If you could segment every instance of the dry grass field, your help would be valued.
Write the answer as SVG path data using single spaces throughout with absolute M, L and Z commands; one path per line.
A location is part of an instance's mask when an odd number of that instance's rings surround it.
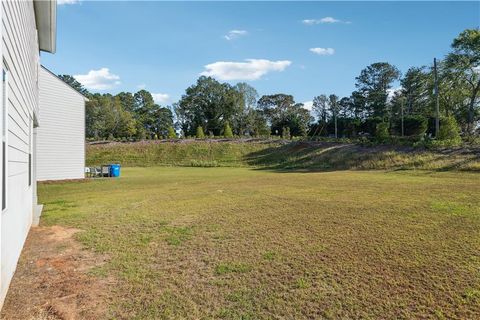
M 151 167 L 147 168 L 123 168 L 121 179 L 102 179 L 81 183 L 40 184 L 40 201 L 45 204 L 41 227 L 59 226 L 81 230 L 73 234 L 84 249 L 99 255 L 106 261 L 85 271 L 90 278 L 105 284 L 105 279 L 114 280 L 115 285 L 105 286 L 105 318 L 136 319 L 267 319 L 358 318 L 409 319 L 413 318 L 476 319 L 480 318 L 480 178 L 478 173 L 455 172 L 401 171 L 393 172 L 375 171 L 284 172 L 238 168 L 202 168 Z

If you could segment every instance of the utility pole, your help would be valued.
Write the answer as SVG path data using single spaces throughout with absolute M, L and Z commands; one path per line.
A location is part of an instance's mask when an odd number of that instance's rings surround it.
M 439 134 L 439 129 L 440 125 L 439 120 L 439 95 L 438 82 L 437 65 L 437 61 L 435 57 L 434 60 L 434 85 L 435 105 L 435 112 L 436 116 L 435 123 L 435 137 L 438 138 Z
M 338 138 L 337 129 L 337 111 L 338 113 L 337 107 L 337 103 L 335 100 L 335 108 L 334 106 L 335 113 L 334 117 L 335 131 L 335 136 L 336 140 Z
M 402 97 L 401 102 L 401 135 L 403 138 L 404 134 L 404 100 Z

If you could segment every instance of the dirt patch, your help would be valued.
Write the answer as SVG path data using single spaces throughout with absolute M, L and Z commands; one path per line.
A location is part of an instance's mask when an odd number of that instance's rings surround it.
M 52 184 L 65 184 L 74 182 L 77 183 L 86 183 L 91 182 L 91 179 L 83 178 L 84 179 L 80 178 L 81 179 L 72 179 L 54 180 L 46 180 L 38 182 L 39 184 L 43 184 L 47 185 Z
M 50 227 L 35 227 L 31 229 L 25 245 L 13 279 L 1 314 L 1 319 L 47 319 L 51 320 L 98 319 L 106 317 L 108 303 L 107 299 L 109 290 L 115 282 L 113 278 L 109 277 L 99 278 L 88 273 L 93 269 L 102 265 L 106 262 L 106 257 L 85 249 L 74 239 L 74 235 L 81 230 L 57 226 Z

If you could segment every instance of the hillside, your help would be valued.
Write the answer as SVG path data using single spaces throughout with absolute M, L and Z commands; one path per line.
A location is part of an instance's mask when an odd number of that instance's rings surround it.
M 350 144 L 319 142 L 295 142 L 276 140 L 228 140 L 203 140 L 147 141 L 128 143 L 116 142 L 91 144 L 87 146 L 87 165 L 92 166 L 107 163 L 120 163 L 124 167 L 147 166 L 188 166 L 211 167 L 215 166 L 230 167 L 243 167 L 247 166 L 261 168 L 281 170 L 336 170 L 355 169 L 359 170 L 378 169 L 396 170 L 405 169 L 448 170 L 457 170 L 480 171 L 480 150 L 463 148 L 439 150 L 427 150 L 404 147 L 380 145 L 376 146 L 364 146 L 356 144 Z

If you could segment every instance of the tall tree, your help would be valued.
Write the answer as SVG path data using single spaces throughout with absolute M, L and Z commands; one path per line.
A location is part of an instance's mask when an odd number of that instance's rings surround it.
M 431 74 L 425 71 L 425 67 L 410 67 L 400 81 L 402 89 L 401 92 L 405 99 L 405 114 L 421 114 L 427 116 L 432 114 L 429 98 L 429 84 L 431 81 Z
M 178 116 L 181 120 L 182 130 L 186 135 L 194 135 L 198 126 L 202 126 L 205 132 L 216 135 L 220 135 L 223 130 L 223 123 L 232 119 L 239 111 L 239 109 L 242 105 L 242 95 L 230 85 L 225 83 L 221 83 L 210 77 L 201 76 L 197 81 L 197 83 L 188 88 L 176 106 L 175 111 Z
M 97 139 L 102 138 L 107 138 L 111 136 L 118 138 L 133 137 L 136 133 L 136 122 L 131 113 L 125 110 L 122 105 L 120 99 L 109 94 L 99 94 L 97 93 L 92 95 L 86 105 L 86 136 L 89 138 L 93 138 Z
M 400 77 L 400 71 L 394 66 L 386 62 L 378 62 L 370 65 L 361 71 L 360 75 L 356 79 L 356 87 L 365 100 L 365 111 L 368 116 L 381 117 L 387 117 L 387 106 L 388 90 L 392 88 L 392 83 Z
M 355 118 L 355 116 L 353 100 L 351 97 L 342 97 L 338 102 L 338 115 L 339 117 L 348 118 Z
M 293 96 L 284 94 L 276 94 L 272 95 L 265 95 L 260 98 L 257 105 L 262 109 L 271 126 L 271 132 L 275 134 L 282 132 L 283 128 L 288 127 L 291 135 L 294 136 L 302 136 L 307 134 L 309 124 L 312 120 L 309 111 L 304 108 L 303 104 L 295 103 Z
M 452 43 L 453 52 L 447 55 L 445 62 L 450 78 L 461 83 L 465 83 L 469 87 L 468 118 L 468 127 L 467 129 L 470 134 L 473 130 L 474 124 L 478 117 L 478 103 L 477 99 L 479 95 L 480 87 L 480 29 L 467 29 L 460 34 Z
M 245 83 L 239 83 L 234 86 L 234 88 L 242 98 L 239 101 L 240 104 L 237 109 L 237 112 L 231 120 L 233 127 L 234 132 L 240 135 L 244 135 L 247 134 L 252 135 L 254 130 L 253 126 L 254 120 L 254 113 L 252 112 L 256 107 L 258 96 L 256 89 L 249 85 Z
M 135 99 L 133 94 L 129 92 L 121 92 L 117 94 L 116 97 L 118 97 L 122 105 L 124 110 L 130 112 L 134 112 L 136 104 Z
M 157 112 L 160 106 L 156 105 L 150 92 L 144 90 L 140 90 L 133 95 L 134 101 L 134 114 L 137 121 L 142 124 L 146 135 L 152 139 L 156 133 Z
M 313 110 L 316 115 L 317 115 L 318 119 L 324 123 L 328 122 L 327 121 L 328 113 L 328 99 L 326 95 L 323 94 L 318 96 L 314 97 L 313 102 Z
M 367 102 L 365 96 L 359 91 L 356 91 L 352 92 L 351 97 L 352 107 L 351 105 L 353 115 L 355 119 L 366 119 L 368 116 L 367 109 L 366 104 L 367 106 Z
M 153 117 L 155 120 L 152 125 L 152 130 L 159 138 L 163 137 L 167 138 L 169 134 L 169 128 L 173 127 L 173 112 L 168 108 L 156 106 L 158 107 L 154 110 Z
M 90 96 L 90 92 L 79 82 L 72 76 L 70 75 L 58 75 L 58 79 L 59 78 L 63 81 L 81 94 L 87 97 Z
M 334 124 L 334 130 L 335 138 L 338 138 L 338 128 L 337 124 L 338 118 L 338 112 L 339 108 L 338 101 L 338 96 L 334 95 L 336 94 L 331 94 L 328 99 L 329 107 L 333 118 Z
M 261 110 L 253 109 L 251 109 L 249 113 L 250 113 L 249 117 L 251 120 L 251 130 L 250 135 L 258 137 L 263 136 L 269 136 L 270 134 L 270 129 L 267 123 L 267 120 L 264 114 Z
M 468 103 L 470 95 L 469 91 L 470 89 L 468 84 L 459 77 L 452 75 L 445 61 L 440 61 L 439 66 L 440 80 L 438 85 L 439 89 L 440 109 L 446 117 L 454 116 L 461 125 L 466 129 L 468 125 L 468 115 L 469 105 Z M 433 104 L 433 90 L 434 86 L 433 79 L 431 75 L 429 88 L 430 98 Z

